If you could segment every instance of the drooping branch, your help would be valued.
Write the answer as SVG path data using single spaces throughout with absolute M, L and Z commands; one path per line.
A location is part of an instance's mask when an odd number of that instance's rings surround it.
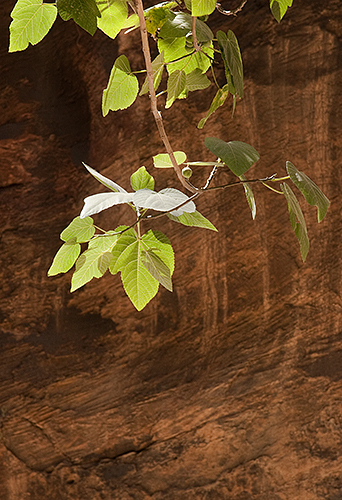
M 194 193 L 198 190 L 189 184 L 182 174 L 182 169 L 178 164 L 174 155 L 170 142 L 166 133 L 162 117 L 158 109 L 156 96 L 153 79 L 153 71 L 147 31 L 142 0 L 134 0 L 135 7 L 139 18 L 141 39 L 143 52 L 147 74 L 148 84 L 151 103 L 151 110 L 158 129 L 159 134 L 167 152 L 169 155 L 174 169 L 181 184 L 188 190 L 193 193 Z
M 227 10 L 223 9 L 220 3 L 216 3 L 216 8 L 218 11 L 224 15 L 229 16 L 233 15 L 234 16 L 235 16 L 240 12 L 247 2 L 247 0 L 243 0 L 239 6 L 236 9 L 232 10 Z

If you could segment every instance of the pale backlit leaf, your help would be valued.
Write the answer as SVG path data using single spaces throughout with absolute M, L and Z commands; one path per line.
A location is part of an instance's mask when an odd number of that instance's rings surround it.
M 84 166 L 92 176 L 93 176 L 101 183 L 105 186 L 113 191 L 118 191 L 124 193 L 128 192 L 127 191 L 116 183 L 115 182 L 99 173 L 91 167 L 82 162 Z
M 133 199 L 135 205 L 141 208 L 152 209 L 158 211 L 166 212 L 170 211 L 171 214 L 176 216 L 180 215 L 184 212 L 195 212 L 196 207 L 193 201 L 186 202 L 189 198 L 189 197 L 177 189 L 171 188 L 167 188 L 157 192 L 146 189 L 143 189 L 136 192 Z M 185 203 L 181 208 L 175 209 L 180 205 Z
M 112 193 L 101 193 L 90 196 L 84 199 L 84 206 L 80 214 L 81 219 L 86 217 L 100 212 L 111 207 L 116 205 L 125 203 L 129 203 L 133 201 L 133 193 L 110 192 Z

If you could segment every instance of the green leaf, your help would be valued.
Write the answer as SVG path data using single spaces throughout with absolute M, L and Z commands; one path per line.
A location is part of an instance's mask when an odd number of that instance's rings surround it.
M 187 40 L 185 36 L 181 38 L 167 39 L 163 40 L 158 38 L 158 48 L 160 52 L 164 51 L 165 62 L 168 63 L 166 67 L 169 74 L 176 70 L 183 70 L 186 74 L 190 73 L 198 67 L 203 73 L 207 71 L 210 66 L 210 60 L 213 59 L 213 45 L 210 41 L 207 46 L 202 46 L 201 52 L 197 52 L 189 53 L 186 47 Z
M 174 215 L 178 216 L 185 212 L 194 212 L 196 209 L 194 202 L 189 200 L 189 197 L 177 189 L 171 188 L 166 188 L 158 192 L 152 191 L 148 189 L 143 189 L 136 192 L 133 199 L 134 204 L 140 208 L 151 209 L 158 211 L 166 212 L 170 211 Z M 179 208 L 175 208 L 181 205 L 183 205 Z
M 230 92 L 234 95 L 237 94 L 241 99 L 243 95 L 243 67 L 240 49 L 236 36 L 230 29 L 226 34 L 222 31 L 218 31 L 216 34 L 221 54 L 224 61 L 226 77 Z
M 235 175 L 240 176 L 246 172 L 254 163 L 258 161 L 260 157 L 257 151 L 251 146 L 243 142 L 237 141 L 225 142 L 220 139 L 211 137 L 205 137 L 205 143 L 206 147 L 226 164 L 228 167 Z
M 186 75 L 186 88 L 190 91 L 192 91 L 204 89 L 210 86 L 211 84 L 210 80 L 207 77 L 199 68 L 196 68 L 195 70 L 190 73 Z
M 41 0 L 18 0 L 14 8 L 11 13 L 12 21 L 10 25 L 10 37 L 9 52 L 21 51 L 26 49 L 30 43 L 34 45 L 41 41 L 49 31 L 57 16 L 57 10 L 55 5 L 49 4 L 43 4 Z
M 185 88 L 186 80 L 186 73 L 182 70 L 176 70 L 170 74 L 168 79 L 167 86 L 167 95 L 166 108 L 170 107 L 175 99 L 182 93 Z
M 137 77 L 133 74 L 132 74 L 129 62 L 125 55 L 121 55 L 116 60 L 112 68 L 107 88 L 103 91 L 102 106 L 102 110 L 103 116 L 106 116 L 110 110 L 116 111 L 120 109 L 125 109 L 131 105 L 135 100 L 137 96 L 139 88 Z
M 210 108 L 206 116 L 199 121 L 197 128 L 202 129 L 208 119 L 219 107 L 223 105 L 226 100 L 227 96 L 228 96 L 229 90 L 228 84 L 227 83 L 224 87 L 218 90 L 210 106 Z
M 169 18 L 173 18 L 175 14 L 169 10 L 179 5 L 175 2 L 163 2 L 144 10 L 145 16 L 146 27 L 148 32 L 153 35 L 160 29 Z
M 157 281 L 170 291 L 172 291 L 172 283 L 171 279 L 174 269 L 174 253 L 170 242 L 166 236 L 159 231 L 150 230 L 142 236 L 142 260 L 143 264 Z
M 276 19 L 279 23 L 286 13 L 288 8 L 292 6 L 293 0 L 270 0 L 270 8 L 273 15 L 275 19 Z
M 76 262 L 76 270 L 72 276 L 71 285 L 71 293 L 88 282 L 93 278 L 100 278 L 104 273 L 108 267 L 104 265 L 106 259 L 109 265 L 107 253 L 112 252 L 112 250 L 115 246 L 118 238 L 119 237 L 112 232 L 97 237 L 90 241 L 88 249 L 82 253 L 78 260 Z
M 174 15 L 174 17 L 167 19 L 160 31 L 158 36 L 162 39 L 172 39 L 176 38 L 185 37 L 192 33 L 192 17 L 190 14 L 179 12 Z M 196 35 L 198 43 L 203 43 L 210 42 L 214 37 L 214 36 L 209 26 L 202 21 L 196 18 Z
M 173 168 L 173 166 L 169 154 L 163 153 L 165 154 L 159 154 L 153 157 L 154 167 L 157 168 Z M 177 164 L 179 165 L 185 162 L 187 157 L 185 153 L 181 151 L 175 151 L 174 154 Z
M 163 286 L 167 289 L 172 292 L 173 288 L 172 287 L 172 282 L 169 268 L 167 267 L 158 255 L 156 255 L 152 249 L 148 249 L 142 252 L 142 262 L 150 274 Z
M 81 251 L 81 244 L 77 243 L 75 238 L 63 244 L 56 254 L 54 258 L 51 266 L 48 271 L 48 276 L 52 276 L 69 271 L 74 264 L 78 257 Z
M 202 16 L 211 14 L 215 9 L 216 4 L 216 0 L 192 0 L 192 15 L 195 16 Z
M 128 9 L 126 0 L 96 0 L 97 5 L 102 16 L 97 20 L 97 24 L 98 28 L 104 32 L 108 36 L 113 39 L 114 39 L 124 26 L 125 23 L 128 16 Z
M 118 235 L 116 244 L 113 248 L 112 253 L 114 258 L 109 267 L 109 269 L 112 274 L 116 274 L 117 272 L 122 270 L 129 261 L 130 252 L 137 240 L 137 236 L 133 228 L 128 229 L 127 226 L 120 226 L 114 230 L 117 233 L 124 231 L 122 234 Z
M 285 183 L 281 184 L 281 189 L 284 194 L 286 199 L 288 203 L 288 207 L 290 218 L 291 225 L 299 242 L 301 254 L 303 262 L 304 262 L 307 256 L 310 246 L 308 237 L 307 233 L 307 229 L 304 217 L 298 201 L 295 195 L 289 186 Z
M 153 249 L 156 254 L 160 257 L 170 270 L 171 275 L 173 274 L 175 262 L 174 253 L 170 242 L 166 235 L 159 231 L 150 230 L 142 236 L 142 240 L 146 249 L 146 247 Z
M 142 260 L 142 241 L 138 239 L 134 230 L 130 229 L 119 237 L 118 241 L 113 250 L 114 259 L 109 269 L 113 275 L 120 270 L 122 283 L 126 293 L 138 311 L 142 310 L 147 304 L 157 293 L 159 286 L 158 282 L 145 267 Z
M 72 222 L 64 229 L 60 236 L 61 240 L 66 242 L 74 238 L 77 243 L 88 242 L 92 238 L 95 233 L 95 228 L 93 225 L 93 220 L 90 216 L 82 219 L 78 216 L 78 217 L 74 218 Z
M 212 230 L 217 231 L 216 227 L 207 219 L 201 214 L 197 211 L 190 213 L 184 213 L 178 217 L 170 214 L 166 214 L 172 221 L 178 222 L 186 226 L 190 226 L 204 228 Z
M 164 60 L 164 51 L 162 51 L 154 60 L 152 63 L 154 87 L 156 91 L 157 90 L 160 84 L 164 68 L 165 63 Z M 148 83 L 147 76 L 138 95 L 143 95 L 148 92 Z
M 61 18 L 65 21 L 72 19 L 82 28 L 88 32 L 89 34 L 94 35 L 97 28 L 97 17 L 101 17 L 101 15 L 95 0 L 57 0 L 57 8 Z
M 318 222 L 321 222 L 325 216 L 328 208 L 330 204 L 329 200 L 313 181 L 304 173 L 296 169 L 296 168 L 289 160 L 286 164 L 286 168 L 289 175 L 291 179 L 296 186 L 301 192 L 305 198 L 308 203 L 312 206 L 316 206 L 318 210 Z
M 148 189 L 153 190 L 155 182 L 153 177 L 149 174 L 144 166 L 142 167 L 141 167 L 135 172 L 131 175 L 131 185 L 134 191 L 137 191 L 141 189 Z
M 245 192 L 246 198 L 252 214 L 252 219 L 254 220 L 256 216 L 256 207 L 254 195 L 249 183 L 244 181 L 248 180 L 246 179 L 245 175 L 240 175 L 239 177 L 243 182 L 244 180 L 243 185 Z

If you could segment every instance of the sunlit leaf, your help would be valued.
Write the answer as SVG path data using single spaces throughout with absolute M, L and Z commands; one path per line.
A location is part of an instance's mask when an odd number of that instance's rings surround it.
M 41 41 L 49 31 L 57 16 L 57 9 L 55 5 L 45 3 L 41 0 L 19 0 L 15 6 L 11 13 L 12 21 L 10 25 L 10 37 L 9 52 L 21 51 L 26 49 L 30 43 L 34 45 Z
M 56 254 L 54 258 L 51 266 L 48 271 L 48 276 L 52 276 L 69 271 L 74 264 L 78 257 L 81 251 L 81 245 L 76 242 L 76 237 L 73 240 L 63 244 Z
M 76 263 L 76 270 L 72 276 L 71 285 L 71 293 L 90 281 L 94 278 L 100 278 L 104 273 L 108 267 L 110 262 L 108 262 L 109 257 L 107 254 L 112 252 L 112 250 L 116 244 L 118 236 L 114 235 L 111 232 L 107 234 L 96 238 L 90 242 L 88 250 L 82 253 Z M 103 265 L 107 261 L 108 265 Z
M 172 73 L 169 76 L 167 84 L 167 97 L 166 108 L 169 108 L 174 100 L 182 93 L 185 88 L 186 80 L 186 75 L 184 71 L 177 70 Z
M 212 42 L 208 43 L 204 48 L 204 45 L 199 53 L 194 51 L 189 53 L 186 47 L 186 37 L 180 37 L 182 38 L 167 39 L 163 40 L 158 38 L 158 48 L 160 52 L 164 51 L 165 62 L 168 63 L 166 67 L 169 74 L 176 70 L 182 70 L 187 74 L 198 68 L 204 73 L 207 71 L 210 66 L 210 60 L 213 59 L 213 47 Z
M 93 36 L 97 28 L 97 18 L 101 16 L 101 15 L 95 0 L 57 0 L 57 6 L 58 12 L 63 20 L 66 21 L 72 19 L 82 28 Z
M 170 214 L 166 214 L 172 221 L 178 222 L 186 226 L 190 226 L 209 229 L 215 231 L 217 231 L 216 227 L 207 219 L 201 214 L 197 211 L 190 213 L 184 213 L 178 217 Z
M 226 164 L 228 167 L 235 175 L 240 176 L 246 172 L 254 163 L 258 161 L 260 157 L 257 151 L 251 146 L 243 142 L 237 141 L 225 142 L 220 139 L 211 137 L 205 137 L 205 143 L 206 147 Z
M 131 185 L 134 191 L 137 191 L 141 189 L 148 189 L 153 190 L 155 182 L 153 177 L 149 174 L 144 166 L 142 167 L 141 167 L 135 172 L 131 175 Z
M 121 280 L 126 293 L 137 310 L 141 311 L 156 294 L 159 287 L 159 283 L 150 273 L 144 265 L 142 261 L 142 241 L 138 239 L 134 231 L 131 229 L 119 236 L 117 243 L 113 249 L 114 263 L 110 267 L 110 272 L 114 274 L 119 271 L 121 272 Z
M 225 86 L 218 90 L 212 102 L 209 110 L 206 116 L 199 121 L 197 128 L 202 129 L 208 119 L 218 108 L 224 104 L 229 93 L 229 88 L 227 83 Z
M 176 15 L 169 10 L 179 5 L 175 2 L 163 2 L 144 10 L 146 26 L 147 30 L 150 34 L 155 35 L 158 30 L 160 30 L 167 20 L 167 19 L 172 18 Z
M 157 168 L 173 168 L 173 167 L 170 156 L 168 154 L 164 153 L 163 154 L 159 154 L 153 157 L 154 167 Z M 179 165 L 185 162 L 187 157 L 185 153 L 181 151 L 175 151 L 174 154 L 177 164 Z
M 66 242 L 74 238 L 77 243 L 88 242 L 92 238 L 95 233 L 95 228 L 93 225 L 93 220 L 90 216 L 82 219 L 78 216 L 78 217 L 74 218 L 72 222 L 64 229 L 60 236 L 61 240 Z
M 131 105 L 135 100 L 137 96 L 139 88 L 138 79 L 131 71 L 129 61 L 125 55 L 122 55 L 117 58 L 111 71 L 111 72 L 107 87 L 103 92 L 102 103 L 102 110 L 103 116 L 106 116 L 110 110 L 116 111 L 120 109 L 125 109 Z
M 97 20 L 97 24 L 98 28 L 104 32 L 108 36 L 114 39 L 124 26 L 126 20 L 128 15 L 128 9 L 126 0 L 96 0 L 97 5 L 102 16 Z
M 292 6 L 293 0 L 270 0 L 270 8 L 273 15 L 275 19 L 276 19 L 279 23 L 286 13 L 288 8 Z
M 180 215 L 184 212 L 193 212 L 197 209 L 193 201 L 186 202 L 189 198 L 189 197 L 177 189 L 171 188 L 167 188 L 157 192 L 146 189 L 143 189 L 136 192 L 133 199 L 135 205 L 142 208 L 151 209 L 164 212 L 170 211 L 172 215 Z M 184 203 L 181 208 L 175 208 Z
M 191 4 L 192 8 L 192 15 L 195 16 L 202 16 L 211 14 L 215 9 L 216 4 L 216 0 L 192 0 Z
M 137 240 L 137 236 L 133 228 L 127 228 L 127 226 L 120 226 L 114 230 L 117 234 L 121 232 L 123 233 L 118 235 L 116 244 L 113 248 L 112 253 L 114 258 L 109 267 L 110 273 L 115 274 L 123 269 L 129 261 L 131 248 L 134 246 Z
M 289 175 L 291 179 L 296 186 L 301 192 L 305 198 L 308 203 L 312 206 L 316 206 L 318 210 L 318 222 L 321 222 L 325 216 L 328 208 L 330 204 L 329 200 L 313 181 L 304 173 L 296 169 L 296 167 L 290 162 L 286 162 L 286 168 Z
M 307 256 L 310 246 L 308 237 L 307 233 L 307 229 L 304 217 L 298 201 L 295 195 L 289 186 L 285 183 L 281 184 L 281 189 L 283 192 L 288 203 L 288 207 L 290 218 L 291 225 L 299 242 L 301 254 L 303 262 L 304 262 Z

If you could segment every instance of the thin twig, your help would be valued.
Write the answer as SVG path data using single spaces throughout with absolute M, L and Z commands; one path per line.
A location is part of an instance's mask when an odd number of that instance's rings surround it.
M 216 164 L 211 171 L 205 184 L 203 188 L 201 189 L 206 190 L 207 190 L 216 172 L 218 168 L 218 167 Z
M 216 9 L 221 13 L 227 16 L 232 16 L 230 15 L 236 16 L 242 9 L 247 2 L 247 0 L 243 0 L 240 5 L 236 9 L 227 11 L 223 9 L 220 3 L 216 3 Z
M 211 187 L 205 188 L 207 189 L 202 188 L 201 190 L 204 191 L 208 191 L 224 189 L 230 187 L 241 184 L 255 183 L 259 182 L 264 183 L 265 181 L 269 181 L 273 180 L 274 176 L 272 176 L 262 179 L 255 179 L 247 180 L 249 179 L 236 181 L 223 185 Z
M 152 65 L 148 39 L 147 31 L 142 0 L 134 0 L 135 7 L 136 7 L 139 19 L 143 53 L 147 72 L 148 84 L 151 102 L 151 110 L 157 126 L 159 134 L 168 154 L 169 154 L 173 167 L 182 185 L 188 190 L 192 192 L 196 192 L 195 188 L 191 187 L 182 174 L 182 169 L 177 163 L 172 148 L 165 130 L 161 114 L 157 107 L 157 100 L 154 86 Z

